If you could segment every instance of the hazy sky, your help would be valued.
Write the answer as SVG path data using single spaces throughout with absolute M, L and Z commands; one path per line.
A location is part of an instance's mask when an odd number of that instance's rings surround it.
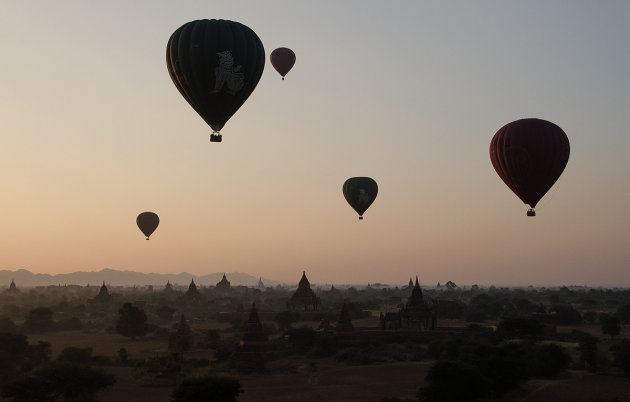
M 26 269 L 43 274 L 110 268 L 162 273 L 242 272 L 296 283 L 304 269 L 312 283 L 403 283 L 417 274 L 424 285 L 451 280 L 459 284 L 630 286 L 630 173 L 628 123 L 630 108 L 630 2 L 624 1 L 181 1 L 41 1 L 3 0 L 0 16 L 0 269 Z M 210 128 L 188 105 L 171 82 L 165 64 L 165 44 L 173 31 L 190 20 L 231 19 L 253 28 L 265 46 L 267 61 L 261 81 L 251 97 L 222 130 L 223 143 L 209 143 Z M 525 217 L 526 207 L 497 176 L 489 160 L 489 142 L 496 131 L 506 123 L 525 117 L 544 118 L 562 127 L 571 142 L 571 158 L 561 178 L 538 205 L 536 218 Z M 342 196 L 342 183 L 351 176 L 370 176 L 378 182 L 380 194 L 361 222 Z M 294 49 L 298 62 L 283 82 L 267 59 L 277 46 Z M 136 227 L 135 217 L 144 210 L 158 212 L 162 223 L 148 242 Z

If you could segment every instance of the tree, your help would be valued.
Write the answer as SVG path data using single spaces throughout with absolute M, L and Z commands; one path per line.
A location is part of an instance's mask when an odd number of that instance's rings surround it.
M 587 370 L 593 372 L 597 371 L 599 366 L 598 357 L 598 338 L 585 333 L 581 335 L 578 348 L 580 352 L 580 362 L 584 365 Z
M 612 316 L 602 317 L 601 328 L 603 333 L 610 336 L 612 340 L 615 335 L 619 335 L 621 329 L 620 322 L 619 318 Z
M 13 380 L 3 384 L 0 394 L 3 398 L 11 398 L 11 402 L 46 402 L 55 401 L 59 396 L 54 388 L 54 384 L 48 380 L 43 378 L 31 375 L 24 375 Z
M 598 316 L 596 312 L 592 311 L 586 311 L 588 312 L 584 312 L 583 315 L 584 320 L 590 324 L 592 324 L 596 321 L 597 317 Z
M 16 328 L 15 324 L 13 320 L 7 317 L 0 317 L 0 332 L 3 333 L 8 333 L 15 332 Z
M 619 348 L 614 352 L 615 357 L 613 362 L 627 374 L 625 375 L 630 375 L 630 339 L 624 339 L 621 344 Z
M 459 402 L 474 401 L 490 392 L 490 387 L 488 379 L 484 377 L 476 367 L 459 362 L 458 361 L 437 361 L 429 370 L 425 380 L 428 385 L 420 389 L 417 396 L 420 401 L 425 402 Z
M 193 402 L 202 401 L 225 402 L 236 402 L 237 396 L 243 392 L 242 385 L 239 380 L 232 378 L 216 376 L 201 377 L 186 379 L 174 390 L 172 396 L 174 402 Z
M 124 303 L 122 308 L 119 311 L 119 317 L 116 328 L 117 332 L 124 336 L 131 337 L 134 341 L 136 336 L 144 336 L 147 332 L 147 317 L 144 311 L 134 306 L 130 303 Z
M 45 307 L 37 307 L 29 312 L 25 320 L 24 325 L 27 331 L 34 332 L 43 332 L 51 329 L 54 325 L 53 318 L 53 312 L 49 309 Z
M 291 328 L 291 324 L 298 321 L 300 317 L 300 313 L 293 311 L 283 311 L 275 315 L 275 320 L 278 326 L 281 331 L 287 330 Z
M 176 311 L 176 309 L 166 305 L 162 305 L 164 306 L 159 307 L 156 311 L 159 318 L 164 321 L 169 321 L 173 319 L 173 315 Z
M 0 333 L 0 378 L 9 378 L 18 372 L 27 353 L 28 347 L 27 337 L 25 335 L 6 333 Z
M 543 326 L 536 319 L 529 317 L 518 317 L 516 318 L 506 318 L 500 322 L 496 330 L 497 336 L 508 339 L 539 339 L 543 334 Z
M 24 375 L 4 385 L 2 389 L 2 396 L 21 402 L 32 401 L 54 401 L 61 397 L 67 402 L 91 402 L 96 401 L 96 392 L 111 386 L 115 383 L 115 378 L 101 370 L 94 369 L 84 365 L 62 362 L 52 362 L 28 375 Z
M 559 345 L 551 343 L 551 344 L 530 345 L 530 350 L 526 350 L 525 356 L 529 372 L 532 376 L 537 377 L 553 378 L 560 372 L 566 370 L 571 362 L 571 358 L 565 350 Z
M 555 305 L 549 310 L 552 312 L 556 312 L 557 321 L 557 325 L 566 326 L 574 325 L 578 325 L 582 324 L 582 318 L 579 312 L 570 305 Z
M 615 315 L 618 319 L 619 318 L 622 323 L 626 324 L 630 324 L 630 304 L 624 304 L 619 306 Z
M 299 352 L 305 352 L 311 349 L 315 344 L 317 337 L 317 332 L 310 327 L 300 327 L 302 328 L 297 328 L 286 331 L 286 338 L 295 350 Z
M 26 352 L 26 358 L 28 362 L 31 367 L 40 365 L 49 361 L 51 353 L 51 343 L 44 341 L 39 341 L 37 345 L 29 345 Z
M 92 347 L 85 348 L 73 347 L 69 347 L 64 349 L 63 349 L 58 359 L 60 361 L 89 365 L 92 361 Z

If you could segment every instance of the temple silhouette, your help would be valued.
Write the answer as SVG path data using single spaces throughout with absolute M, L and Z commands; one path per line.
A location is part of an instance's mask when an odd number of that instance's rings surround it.
M 320 299 L 310 287 L 310 283 L 307 278 L 304 270 L 302 277 L 295 292 L 287 303 L 287 309 L 309 311 L 317 311 L 320 304 Z
M 379 319 L 382 330 L 407 329 L 432 330 L 437 327 L 437 319 L 435 310 L 433 305 L 425 303 L 417 275 L 415 285 L 413 286 L 411 295 L 404 307 L 397 312 L 388 312 L 384 314 L 381 311 Z

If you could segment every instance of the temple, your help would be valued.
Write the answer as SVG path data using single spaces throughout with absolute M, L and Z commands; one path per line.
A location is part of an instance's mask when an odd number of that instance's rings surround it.
M 305 271 L 303 271 L 303 275 L 298 285 L 298 288 L 291 298 L 287 303 L 287 307 L 293 310 L 297 309 L 307 311 L 317 311 L 319 307 L 320 301 L 319 296 L 318 298 L 312 289 L 311 290 L 310 284 L 305 274 Z
M 262 278 L 259 278 L 259 281 L 257 286 L 256 289 L 262 292 L 264 292 L 266 291 L 266 287 L 264 285 L 262 281 Z
M 354 331 L 354 327 L 351 321 L 351 319 L 347 304 L 345 301 L 342 306 L 339 318 L 336 325 L 335 330 L 338 333 L 346 333 Z
M 98 294 L 92 299 L 88 301 L 91 305 L 99 307 L 103 307 L 111 305 L 113 302 L 113 296 L 109 292 L 107 287 L 104 281 L 100 289 Z
M 6 291 L 5 289 L 5 294 L 9 295 L 10 296 L 16 295 L 19 293 L 20 293 L 15 284 L 14 280 L 12 280 L 8 289 Z
M 229 282 L 226 277 L 226 275 L 224 272 L 223 277 L 216 285 L 215 284 L 217 290 L 222 291 L 229 291 L 231 287 Z
M 264 356 L 267 345 L 267 337 L 265 334 L 256 309 L 254 304 L 252 304 L 249 317 L 244 327 L 244 331 L 240 343 L 235 352 L 234 359 L 234 363 L 237 370 L 241 372 L 250 372 L 263 370 L 265 365 L 265 360 Z
M 182 314 L 180 321 L 177 327 L 177 331 L 169 337 L 169 345 L 168 347 L 169 351 L 173 351 L 177 352 L 182 353 L 190 348 L 193 344 L 193 337 L 191 329 L 185 319 L 184 314 Z
M 417 329 L 422 330 L 435 329 L 437 323 L 436 314 L 432 306 L 424 302 L 421 288 L 417 276 L 416 281 L 413 287 L 411 295 L 404 307 L 397 312 L 388 312 L 384 315 L 381 311 L 380 318 L 380 325 L 382 330 L 401 329 Z
M 201 299 L 201 295 L 197 289 L 195 282 L 194 284 L 194 279 L 191 279 L 191 282 L 188 289 L 184 295 L 182 297 L 187 300 L 190 301 L 198 301 Z

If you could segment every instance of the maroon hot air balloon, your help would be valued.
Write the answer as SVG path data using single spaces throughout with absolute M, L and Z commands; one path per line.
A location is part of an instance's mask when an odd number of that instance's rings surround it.
M 523 202 L 531 207 L 527 212 L 527 216 L 535 216 L 535 206 L 554 184 L 563 172 L 568 161 L 570 152 L 570 146 L 568 138 L 562 129 L 556 125 L 548 121 L 532 118 L 528 118 L 512 122 L 499 129 L 491 140 L 490 149 L 490 159 L 499 176 L 506 184 Z
M 282 77 L 283 81 L 285 75 L 291 70 L 295 63 L 296 59 L 295 53 L 290 49 L 282 47 L 283 48 L 278 48 L 273 51 L 270 56 L 270 60 L 273 66 L 276 70 Z
M 139 214 L 136 221 L 139 228 L 146 237 L 146 240 L 149 240 L 150 235 L 155 231 L 159 224 L 159 219 L 158 215 L 152 212 L 144 212 Z

